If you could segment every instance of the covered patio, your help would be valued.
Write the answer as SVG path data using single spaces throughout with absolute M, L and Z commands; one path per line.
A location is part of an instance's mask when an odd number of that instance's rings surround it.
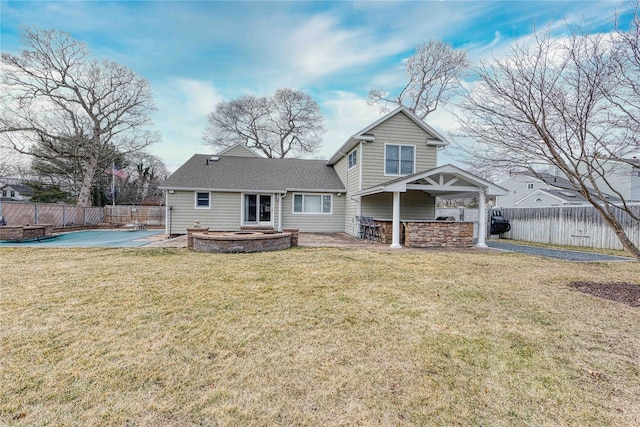
M 388 199 L 382 195 L 391 195 L 391 218 L 374 218 L 379 224 L 388 225 L 391 229 L 391 248 L 401 248 L 401 223 L 407 228 L 421 231 L 414 234 L 411 245 L 415 247 L 439 246 L 433 239 L 433 233 L 442 234 L 443 227 L 450 227 L 448 231 L 457 233 L 467 228 L 460 222 L 437 221 L 435 217 L 435 197 L 442 196 L 462 195 L 471 193 L 478 195 L 479 211 L 477 246 L 486 247 L 486 240 L 487 218 L 485 206 L 487 196 L 507 195 L 507 190 L 499 186 L 465 171 L 453 165 L 445 165 L 440 167 L 397 178 L 355 193 L 353 197 L 360 197 L 361 203 L 367 198 Z M 429 242 L 420 242 L 421 236 L 429 236 Z M 407 200 L 401 204 L 402 194 Z M 424 196 L 420 202 L 420 193 Z M 401 205 L 406 212 L 401 211 Z M 423 210 L 417 215 L 419 209 Z M 429 202 L 424 197 L 430 198 Z M 417 201 L 412 204 L 411 200 Z M 430 210 L 428 204 L 432 205 Z

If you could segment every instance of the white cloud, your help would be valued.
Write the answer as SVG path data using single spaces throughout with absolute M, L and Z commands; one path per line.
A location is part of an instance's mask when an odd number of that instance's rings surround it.
M 208 82 L 178 78 L 171 78 L 154 85 L 155 96 L 158 109 L 154 114 L 155 128 L 162 132 L 163 140 L 158 144 L 150 147 L 150 151 L 164 159 L 169 170 L 173 171 L 182 164 L 195 153 L 210 153 L 212 149 L 202 143 L 202 134 L 206 125 L 206 115 L 223 99 L 214 85 Z
M 319 155 L 323 158 L 327 159 L 337 151 L 340 147 L 349 137 L 362 129 L 378 118 L 381 114 L 377 107 L 368 105 L 365 98 L 360 97 L 356 94 L 350 92 L 338 91 L 331 92 L 331 97 L 322 102 L 322 108 L 325 113 L 327 121 L 326 125 L 328 130 L 324 137 L 324 143 Z
M 406 49 L 406 44 L 399 39 L 394 37 L 384 39 L 364 26 L 353 26 L 348 29 L 341 27 L 340 19 L 336 16 L 329 14 L 320 14 L 311 16 L 294 26 L 292 30 L 281 43 L 280 47 L 281 53 L 280 58 L 285 66 L 280 69 L 294 81 L 307 83 L 311 81 L 336 74 L 349 69 L 371 65 L 390 55 L 394 55 Z

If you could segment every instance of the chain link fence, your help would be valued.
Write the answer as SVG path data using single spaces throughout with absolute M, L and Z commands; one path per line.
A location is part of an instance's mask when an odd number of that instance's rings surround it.
M 78 226 L 96 225 L 104 222 L 104 208 L 100 207 L 80 207 L 61 204 L 10 202 L 2 201 L 0 207 L 0 215 L 2 215 L 8 225 L 17 225 L 51 224 L 57 227 Z

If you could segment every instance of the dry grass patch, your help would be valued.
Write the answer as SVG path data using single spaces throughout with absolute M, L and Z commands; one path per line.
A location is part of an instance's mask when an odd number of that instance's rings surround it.
M 18 249 L 2 249 L 3 271 L 0 292 L 0 424 L 17 425 L 636 425 L 640 424 L 640 309 L 574 291 L 568 284 L 577 281 L 638 282 L 640 267 L 637 263 L 571 263 L 507 253 L 404 252 L 400 253 L 331 249 L 301 249 L 259 254 L 206 254 L 170 249 Z

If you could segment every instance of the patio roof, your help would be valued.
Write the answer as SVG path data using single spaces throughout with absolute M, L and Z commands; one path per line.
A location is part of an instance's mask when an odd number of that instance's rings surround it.
M 443 166 L 401 177 L 388 181 L 379 185 L 368 188 L 355 193 L 354 196 L 365 196 L 385 192 L 405 192 L 408 190 L 417 190 L 424 191 L 434 196 L 441 196 L 474 192 L 484 189 L 487 196 L 503 196 L 508 194 L 508 190 L 504 188 L 467 172 L 455 166 L 449 164 Z

